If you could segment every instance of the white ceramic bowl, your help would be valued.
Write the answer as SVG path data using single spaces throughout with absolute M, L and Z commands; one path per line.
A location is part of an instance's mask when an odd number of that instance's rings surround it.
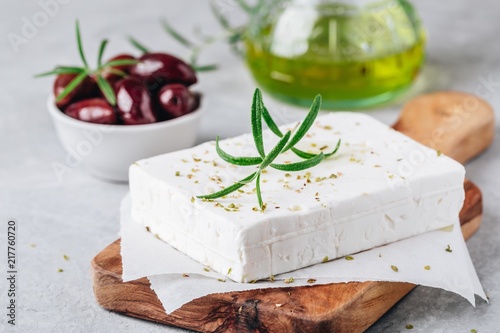
M 52 118 L 60 141 L 68 153 L 64 162 L 58 167 L 62 174 L 67 168 L 72 169 L 82 167 L 91 174 L 103 179 L 113 181 L 128 181 L 128 167 L 137 160 L 190 147 L 195 143 L 197 137 L 200 118 L 203 112 L 203 101 L 198 109 L 186 115 L 170 120 L 151 124 L 137 125 L 104 125 L 85 122 L 69 117 L 58 109 L 55 105 L 54 96 L 49 96 L 47 103 L 47 107 Z

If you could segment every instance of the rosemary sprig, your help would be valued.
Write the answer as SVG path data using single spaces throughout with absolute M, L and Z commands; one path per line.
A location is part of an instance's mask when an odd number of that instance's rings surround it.
M 223 32 L 219 35 L 213 36 L 201 36 L 202 41 L 198 43 L 193 42 L 184 36 L 170 25 L 166 19 L 162 19 L 161 23 L 165 32 L 182 45 L 190 50 L 191 66 L 198 71 L 210 71 L 219 68 L 216 64 L 201 66 L 198 65 L 198 58 L 201 52 L 207 47 L 221 41 L 226 41 L 234 52 L 242 57 L 243 53 L 240 45 L 243 40 L 243 37 L 247 28 L 245 25 L 234 27 L 231 25 L 228 19 L 222 12 L 219 7 L 221 7 L 214 0 L 210 0 L 210 8 L 214 17 L 222 28 Z M 250 6 L 245 0 L 236 0 L 236 4 L 245 12 L 251 16 L 261 4 L 262 0 L 258 0 L 254 6 Z
M 170 25 L 168 21 L 164 17 L 160 22 L 165 32 L 186 48 L 190 49 L 191 54 L 189 55 L 190 61 L 190 65 L 198 72 L 211 71 L 216 69 L 219 67 L 215 64 L 203 65 L 198 65 L 198 58 L 200 53 L 203 48 L 213 43 L 217 40 L 212 39 L 208 39 L 204 40 L 201 44 L 197 44 L 191 41 L 185 37 L 179 32 Z
M 227 16 L 223 12 L 220 5 L 216 2 L 219 0 L 210 0 L 210 7 L 212 14 L 223 30 L 221 34 L 213 36 L 202 36 L 202 43 L 193 43 L 173 28 L 166 20 L 162 20 L 162 24 L 165 31 L 173 38 L 185 47 L 190 49 L 191 66 L 195 68 L 198 71 L 207 71 L 217 69 L 217 65 L 198 66 L 197 61 L 198 57 L 202 50 L 209 46 L 218 42 L 225 41 L 229 44 L 230 48 L 238 55 L 243 57 L 244 53 L 241 45 L 247 29 L 247 25 L 236 26 L 232 26 Z M 236 5 L 240 6 L 240 9 L 251 17 L 253 15 L 262 7 L 264 0 L 256 0 L 252 6 L 246 0 L 235 0 Z
M 128 39 L 129 41 L 132 45 L 133 46 L 143 53 L 150 53 L 150 50 L 136 39 L 131 36 L 129 36 Z
M 251 116 L 252 134 L 257 151 L 260 156 L 250 157 L 238 157 L 230 155 L 221 148 L 219 144 L 219 136 L 216 140 L 216 153 L 225 161 L 232 164 L 242 166 L 249 166 L 258 165 L 258 169 L 250 175 L 234 184 L 219 191 L 211 194 L 196 196 L 202 199 L 216 199 L 227 195 L 239 189 L 249 183 L 255 180 L 256 184 L 255 190 L 261 212 L 266 208 L 262 198 L 260 179 L 262 173 L 268 166 L 277 170 L 291 172 L 304 170 L 316 166 L 326 158 L 333 155 L 338 151 L 340 144 L 340 139 L 335 149 L 331 153 L 309 154 L 293 147 L 303 138 L 314 122 L 319 112 L 321 105 L 321 96 L 319 95 L 314 99 L 309 112 L 302 123 L 298 126 L 293 135 L 291 131 L 288 131 L 284 134 L 281 132 L 269 113 L 263 103 L 261 91 L 257 88 L 252 98 Z M 262 118 L 264 120 L 272 132 L 281 138 L 278 142 L 266 155 L 264 147 L 262 127 Z M 287 150 L 291 150 L 304 160 L 299 162 L 286 164 L 278 164 L 272 163 L 276 158 Z
M 114 91 L 109 83 L 104 78 L 102 75 L 103 71 L 106 70 L 121 76 L 127 75 L 114 67 L 119 66 L 136 64 L 138 60 L 125 59 L 110 61 L 102 64 L 102 57 L 109 40 L 103 40 L 100 45 L 98 54 L 97 65 L 97 69 L 92 70 L 89 66 L 84 53 L 79 23 L 77 19 L 76 24 L 76 37 L 79 56 L 80 56 L 83 66 L 79 67 L 73 66 L 57 66 L 54 70 L 35 75 L 35 77 L 42 77 L 52 75 L 71 74 L 76 75 L 73 79 L 59 94 L 56 98 L 57 103 L 67 96 L 83 82 L 88 77 L 93 78 L 109 103 L 114 106 L 116 103 L 116 97 Z
M 172 27 L 170 26 L 166 20 L 162 20 L 161 23 L 165 31 L 169 34 L 176 40 L 184 46 L 192 49 L 189 62 L 190 66 L 197 72 L 202 72 L 211 71 L 217 69 L 217 65 L 213 64 L 205 65 L 198 65 L 197 62 L 200 49 L 199 46 L 196 46 L 185 38 Z M 133 37 L 129 35 L 128 39 L 131 44 L 137 49 L 144 54 L 147 53 L 151 53 L 150 49 Z

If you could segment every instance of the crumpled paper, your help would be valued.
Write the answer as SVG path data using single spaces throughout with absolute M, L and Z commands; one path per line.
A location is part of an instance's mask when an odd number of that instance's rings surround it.
M 168 314 L 194 299 L 214 293 L 249 290 L 255 289 L 311 285 L 306 281 L 312 278 L 316 279 L 315 284 L 374 281 L 407 282 L 442 289 L 459 294 L 475 306 L 475 294 L 486 300 L 486 296 L 474 268 L 460 229 L 459 221 L 449 221 L 453 228 L 430 232 L 356 254 L 352 255 L 352 260 L 339 259 L 275 276 L 276 282 L 260 281 L 254 284 L 236 283 L 218 273 L 204 271 L 205 267 L 157 238 L 131 219 L 130 213 L 131 203 L 128 194 L 123 200 L 121 206 L 121 252 L 123 267 L 122 280 L 126 282 L 147 276 L 154 291 Z M 294 283 L 285 284 L 284 279 L 294 278 Z M 182 277 L 186 273 L 190 277 Z

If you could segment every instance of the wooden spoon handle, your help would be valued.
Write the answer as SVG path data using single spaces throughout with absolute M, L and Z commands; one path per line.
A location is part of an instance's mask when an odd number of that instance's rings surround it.
M 493 109 L 487 102 L 471 94 L 465 93 L 448 91 L 450 92 L 439 92 L 420 96 L 412 100 L 404 106 L 399 119 L 392 127 L 417 141 L 441 152 L 462 163 L 466 162 L 481 153 L 492 143 L 495 129 Z

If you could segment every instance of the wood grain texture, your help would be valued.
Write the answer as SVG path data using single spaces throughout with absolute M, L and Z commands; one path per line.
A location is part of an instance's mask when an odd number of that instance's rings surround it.
M 273 288 L 239 292 L 233 292 L 209 295 L 191 301 L 169 315 L 165 313 L 159 300 L 151 289 L 148 279 L 144 278 L 125 283 L 121 280 L 122 266 L 120 251 L 120 241 L 117 240 L 102 251 L 92 260 L 92 269 L 94 292 L 98 303 L 104 308 L 131 316 L 203 332 L 362 332 L 370 326 L 415 286 L 408 283 L 377 282 L 347 283 L 280 288 Z M 480 190 L 471 181 L 465 181 L 466 199 L 460 215 L 460 220 L 465 237 L 469 237 L 479 227 L 482 211 L 482 199 Z
M 92 269 L 94 292 L 98 303 L 103 307 L 126 315 L 203 332 L 363 332 L 416 286 L 408 283 L 375 282 L 349 283 L 266 289 L 208 295 L 191 301 L 169 315 L 165 314 L 162 305 L 150 287 L 149 281 L 145 278 L 125 283 L 121 280 L 122 266 L 120 252 L 120 241 L 117 240 L 102 251 L 92 260 Z M 493 111 L 487 103 L 472 95 L 454 92 L 442 92 L 418 97 L 405 106 L 399 119 L 393 127 L 418 141 L 442 152 L 463 163 L 477 155 L 491 144 L 494 130 Z M 464 184 L 466 198 L 460 216 L 462 231 L 466 240 L 477 230 L 481 222 L 482 210 L 482 198 L 480 190 L 467 179 Z

